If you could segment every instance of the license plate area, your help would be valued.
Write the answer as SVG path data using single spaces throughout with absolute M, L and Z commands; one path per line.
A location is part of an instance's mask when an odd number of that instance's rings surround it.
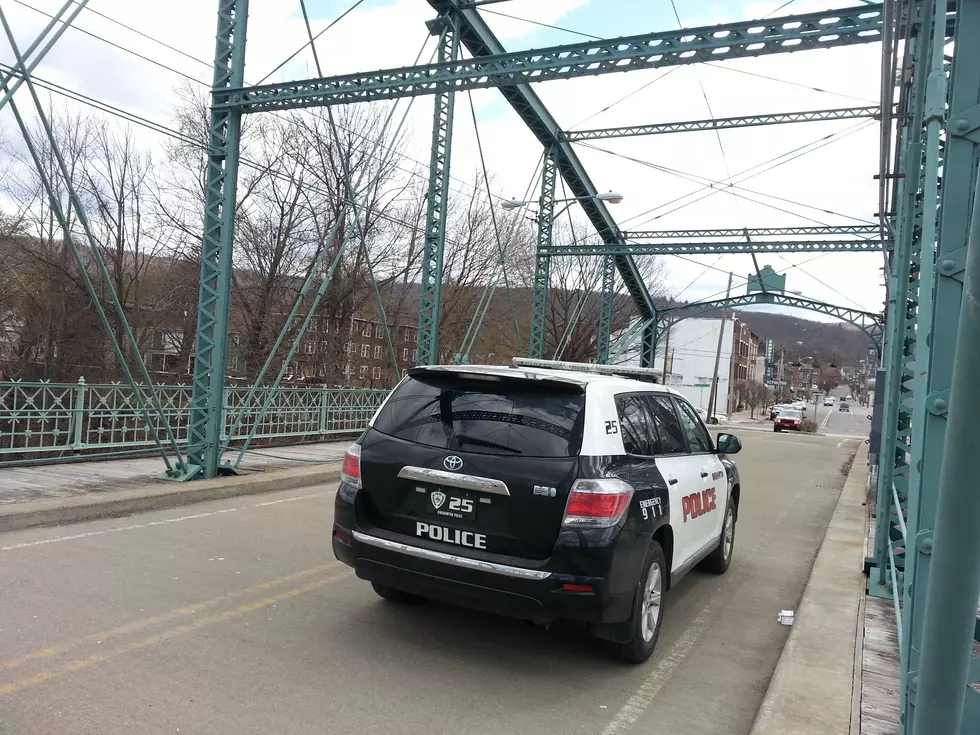
M 460 489 L 418 485 L 415 489 L 416 496 L 424 505 L 425 514 L 436 517 L 466 521 L 474 521 L 476 516 L 476 509 L 480 499 L 472 493 Z

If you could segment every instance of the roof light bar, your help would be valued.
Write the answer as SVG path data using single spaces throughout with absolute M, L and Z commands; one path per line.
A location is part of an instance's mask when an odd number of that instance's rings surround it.
M 512 367 L 537 368 L 589 373 L 625 377 L 659 384 L 661 373 L 658 369 L 630 366 L 610 365 L 570 362 L 529 358 L 513 357 L 512 362 Z

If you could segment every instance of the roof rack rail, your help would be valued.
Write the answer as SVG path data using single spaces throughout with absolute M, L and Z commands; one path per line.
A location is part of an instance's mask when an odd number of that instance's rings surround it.
M 582 363 L 530 358 L 513 357 L 512 366 L 517 367 L 549 369 L 623 377 L 647 382 L 660 383 L 660 371 L 655 369 L 621 365 L 609 365 L 590 363 Z

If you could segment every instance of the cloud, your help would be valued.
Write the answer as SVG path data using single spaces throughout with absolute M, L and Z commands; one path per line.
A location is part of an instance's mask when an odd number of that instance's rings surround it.
M 727 116 L 872 104 L 878 93 L 878 44 L 729 61 L 713 66 L 700 65 L 543 83 L 534 88 L 562 126 L 596 127 L 706 118 Z M 743 186 L 790 202 L 749 193 L 769 206 L 719 193 L 673 212 L 666 202 L 704 186 L 680 176 L 581 146 L 577 149 L 598 189 L 622 191 L 626 199 L 612 211 L 626 229 L 803 225 L 815 220 L 836 224 L 872 219 L 876 208 L 877 129 L 872 126 L 744 182 Z M 773 126 L 720 132 L 724 157 L 714 132 L 689 133 L 595 142 L 603 149 L 715 181 L 851 127 L 854 121 Z M 180 76 L 71 29 L 37 70 L 39 75 L 154 119 L 169 123 Z M 118 0 L 101 0 L 95 8 L 206 63 L 161 46 L 86 11 L 77 25 L 137 51 L 207 85 L 212 75 L 207 65 L 214 53 L 214 3 L 197 0 L 170 0 L 164 5 Z M 424 0 L 367 0 L 316 43 L 327 75 L 411 64 L 427 35 L 424 23 L 434 15 Z M 881 309 L 880 255 L 833 254 L 808 262 L 814 255 L 775 256 L 761 260 L 788 274 L 788 287 L 824 301 L 875 310 Z M 479 90 L 471 94 L 480 122 L 480 139 L 497 194 L 522 197 L 539 163 L 542 148 L 496 90 Z M 296 0 L 251 0 L 246 77 L 253 84 L 306 42 L 306 33 Z M 647 11 L 647 5 L 629 0 L 511 0 L 501 10 L 540 22 L 588 29 L 601 20 L 604 28 L 613 23 L 621 35 L 642 32 L 640 12 L 608 13 L 611 2 Z M 696 299 L 724 291 L 728 270 L 743 278 L 752 268 L 749 256 L 668 258 L 670 286 L 677 292 L 705 272 L 683 296 Z M 698 2 L 677 3 L 685 25 L 751 17 L 774 11 L 780 2 Z M 481 165 L 466 93 L 458 94 L 452 175 L 469 181 Z M 576 40 L 520 21 L 487 14 L 487 21 L 510 49 Z M 424 165 L 428 159 L 432 97 L 415 100 L 409 120 L 409 154 Z M 5 4 L 21 44 L 28 44 L 47 19 L 21 6 Z M 348 6 L 347 2 L 311 0 L 312 27 L 317 33 Z M 307 49 L 273 76 L 273 80 L 314 75 L 313 57 Z M 779 15 L 842 4 L 799 0 Z M 55 0 L 26 0 L 51 13 L 61 4 Z M 160 143 L 156 134 L 139 133 L 149 147 Z M 9 63 L 9 52 L 2 48 L 0 58 Z

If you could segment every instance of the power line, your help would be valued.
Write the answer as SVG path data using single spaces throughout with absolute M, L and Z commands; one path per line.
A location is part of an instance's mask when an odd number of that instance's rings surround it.
M 861 101 L 866 103 L 879 104 L 879 100 L 871 99 L 833 91 L 804 84 L 744 70 L 711 62 L 703 62 L 703 65 L 714 68 L 755 77 L 770 81 L 797 87 L 824 94 L 828 94 L 839 97 Z

